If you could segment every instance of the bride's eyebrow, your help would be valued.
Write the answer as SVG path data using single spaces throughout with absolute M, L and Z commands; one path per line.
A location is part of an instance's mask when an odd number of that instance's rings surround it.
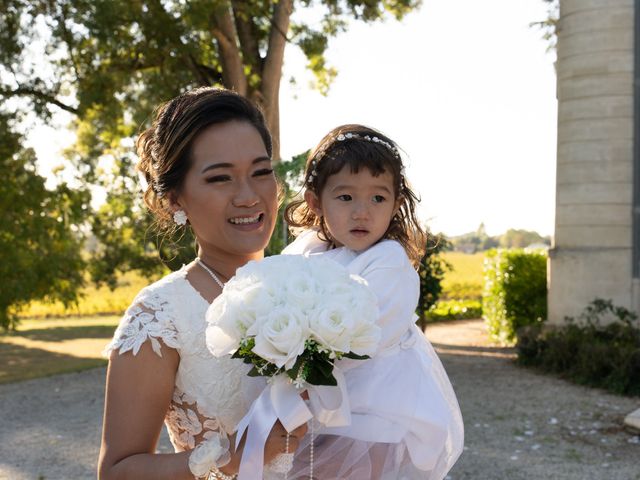
M 202 169 L 201 174 L 203 174 L 208 171 L 216 169 L 225 168 L 233 168 L 237 165 L 231 163 L 225 162 L 220 163 L 216 163 L 208 165 Z M 271 162 L 271 158 L 267 156 L 262 156 L 257 158 L 252 161 L 252 165 L 254 165 L 263 162 Z

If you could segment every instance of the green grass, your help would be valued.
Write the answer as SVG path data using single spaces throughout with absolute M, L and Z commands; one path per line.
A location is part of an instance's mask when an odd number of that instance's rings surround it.
M 121 276 L 118 280 L 118 286 L 113 290 L 106 286 L 98 288 L 90 284 L 81 290 L 78 304 L 67 308 L 60 302 L 49 303 L 45 302 L 33 302 L 19 313 L 19 317 L 24 318 L 82 316 L 89 316 L 109 314 L 120 315 L 125 311 L 141 288 L 153 282 L 135 273 L 131 273 Z
M 15 331 L 0 334 L 0 383 L 7 383 L 71 372 L 76 372 L 104 365 L 106 361 L 100 354 L 111 338 L 120 316 L 102 316 L 61 319 L 24 319 Z
M 452 270 L 446 273 L 442 283 L 443 289 L 442 298 L 451 300 L 472 299 L 479 300 L 482 294 L 484 253 L 467 254 L 460 252 L 445 252 L 442 257 L 453 266 Z

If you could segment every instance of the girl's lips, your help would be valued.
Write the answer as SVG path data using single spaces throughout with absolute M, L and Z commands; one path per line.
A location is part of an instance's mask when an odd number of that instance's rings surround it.
M 364 229 L 353 229 L 349 232 L 353 235 L 359 237 L 366 236 L 369 232 L 368 230 Z

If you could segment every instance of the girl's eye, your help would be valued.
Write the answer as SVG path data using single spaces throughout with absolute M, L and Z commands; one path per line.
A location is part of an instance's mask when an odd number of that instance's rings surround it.
M 381 203 L 385 201 L 386 200 L 384 196 L 380 195 L 374 195 L 373 198 L 373 202 L 376 203 Z
M 344 201 L 351 201 L 352 199 L 351 195 L 348 194 L 338 195 L 337 199 Z
M 263 169 L 262 169 L 255 171 L 253 175 L 256 176 L 265 176 L 273 174 L 273 169 L 267 168 Z
M 219 183 L 229 181 L 232 179 L 229 175 L 218 175 L 216 176 L 210 177 L 206 179 L 207 184 L 208 183 Z

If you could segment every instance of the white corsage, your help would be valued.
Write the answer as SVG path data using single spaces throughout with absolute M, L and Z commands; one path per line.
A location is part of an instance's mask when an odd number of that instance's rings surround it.
M 208 478 L 209 473 L 213 470 L 217 470 L 217 468 L 225 465 L 230 461 L 229 442 L 226 437 L 222 438 L 218 433 L 195 447 L 189 457 L 189 468 L 192 474 L 197 478 Z

